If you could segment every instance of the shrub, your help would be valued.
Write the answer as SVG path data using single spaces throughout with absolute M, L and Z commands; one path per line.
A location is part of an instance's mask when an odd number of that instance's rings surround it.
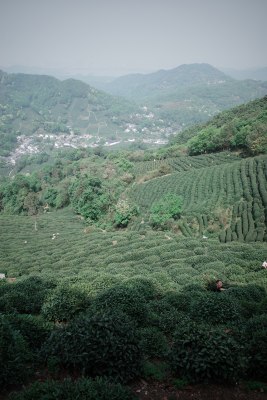
M 117 285 L 99 294 L 94 300 L 92 306 L 92 310 L 101 310 L 105 312 L 112 311 L 120 311 L 124 313 L 134 321 L 140 325 L 144 324 L 147 318 L 148 312 L 147 306 L 144 298 L 136 288 L 129 287 L 120 285 Z
M 114 222 L 117 227 L 122 228 L 126 227 L 130 221 L 134 216 L 138 215 L 139 212 L 138 207 L 129 203 L 129 200 L 126 200 L 120 199 L 117 204 L 115 208 L 115 211 Z
M 136 333 L 133 324 L 128 320 L 126 315 L 118 312 L 114 313 L 99 313 L 95 315 L 86 315 L 76 319 L 64 328 L 59 329 L 52 333 L 52 334 L 45 344 L 43 350 L 43 354 L 47 360 L 51 357 L 59 357 L 60 363 L 68 368 L 77 370 L 91 376 L 99 376 L 106 375 L 120 381 L 129 381 L 139 374 L 141 366 L 141 351 L 136 337 Z
M 168 364 L 162 362 L 154 363 L 149 361 L 145 361 L 143 367 L 143 374 L 145 379 L 147 379 L 152 378 L 153 380 L 160 381 L 164 381 L 166 378 L 169 371 L 169 367 Z
M 0 386 L 3 387 L 14 384 L 23 383 L 28 376 L 29 372 L 28 364 L 31 359 L 31 355 L 27 346 L 27 344 L 20 333 L 12 328 L 8 321 L 6 316 L 0 316 Z
M 213 293 L 211 292 L 206 294 L 206 296 L 201 297 L 192 301 L 191 306 L 190 315 L 193 319 L 209 323 L 216 324 L 221 324 L 232 321 L 236 321 L 240 320 L 241 316 L 241 309 L 237 302 L 228 296 L 224 296 L 224 293 Z
M 18 393 L 14 393 L 10 396 L 10 400 L 38 400 L 42 399 L 51 400 L 71 400 L 75 399 L 84 400 L 134 400 L 135 398 L 128 388 L 123 387 L 119 383 L 115 384 L 108 381 L 102 378 L 99 378 L 95 380 L 82 378 L 74 382 L 69 379 L 59 382 L 51 380 L 44 382 L 36 382 L 26 389 Z
M 43 303 L 46 295 L 48 291 L 53 285 L 50 281 L 45 281 L 38 277 L 30 277 L 16 283 L 8 284 L 4 294 L 1 299 L 0 309 L 6 312 L 13 312 L 13 311 L 24 314 L 37 314 L 39 313 Z
M 248 320 L 245 329 L 246 349 L 248 354 L 249 360 L 249 376 L 260 378 L 265 378 L 267 375 L 267 316 L 264 314 L 259 316 L 255 316 Z
M 53 321 L 68 321 L 74 317 L 78 313 L 85 310 L 89 305 L 89 299 L 87 295 L 82 291 L 78 288 L 65 286 L 60 286 L 55 289 L 50 295 L 44 303 L 41 311 L 43 316 L 48 320 Z
M 242 346 L 229 334 L 227 330 L 222 327 L 212 327 L 206 325 L 188 321 L 179 325 L 174 335 L 174 341 L 170 355 L 170 362 L 174 372 L 181 377 L 188 379 L 193 382 L 208 382 L 215 381 L 222 382 L 224 381 L 233 382 L 243 376 L 246 368 L 246 360 Z
M 168 348 L 168 345 L 166 337 L 164 335 L 158 328 L 154 327 L 144 327 L 146 328 L 142 328 L 139 330 L 140 338 L 140 344 L 143 352 L 145 356 L 150 357 L 159 357 L 163 356 L 166 352 Z
M 38 316 L 16 314 L 8 316 L 8 320 L 14 330 L 19 331 L 28 344 L 31 350 L 36 350 L 40 349 L 44 342 L 50 334 L 52 329 L 51 325 Z
M 154 282 L 147 278 L 136 276 L 132 278 L 131 278 L 124 282 L 124 286 L 127 287 L 133 288 L 133 289 L 138 291 L 142 297 L 143 296 L 146 300 L 150 300 L 156 297 L 158 293 L 158 291 L 154 283 Z
M 171 194 L 167 194 L 157 203 L 153 204 L 150 212 L 152 217 L 150 217 L 152 226 L 156 228 L 164 228 L 165 224 L 171 219 L 178 219 L 181 214 L 181 210 L 183 201 L 181 197 L 176 195 Z

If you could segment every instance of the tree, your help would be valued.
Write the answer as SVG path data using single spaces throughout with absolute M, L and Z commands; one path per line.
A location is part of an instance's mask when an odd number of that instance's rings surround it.
M 176 220 L 180 217 L 182 208 L 183 200 L 181 197 L 173 194 L 167 194 L 158 202 L 153 204 L 150 211 L 150 219 L 151 223 L 154 228 L 166 228 L 166 223 L 172 219 Z
M 103 185 L 102 181 L 98 178 L 85 176 L 75 180 L 72 184 L 69 189 L 70 202 L 76 212 L 88 219 L 90 219 L 93 221 L 98 221 L 102 215 L 106 213 L 110 204 L 110 195 L 107 188 Z

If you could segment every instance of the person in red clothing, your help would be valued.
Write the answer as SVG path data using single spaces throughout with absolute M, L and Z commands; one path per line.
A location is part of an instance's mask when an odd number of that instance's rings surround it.
M 225 290 L 223 287 L 223 282 L 221 280 L 217 280 L 216 283 L 216 285 L 217 291 L 221 291 Z

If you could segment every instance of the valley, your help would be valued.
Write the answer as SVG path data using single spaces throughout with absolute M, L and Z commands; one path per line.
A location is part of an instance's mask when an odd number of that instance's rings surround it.
M 124 77 L 112 83 L 114 94 L 109 94 L 74 79 L 62 81 L 46 76 L 0 73 L 0 100 L 0 368 L 1 400 L 78 399 L 126 400 L 161 399 L 214 399 L 218 398 L 264 400 L 267 392 L 267 271 L 264 267 L 267 256 L 267 82 L 236 81 L 210 66 L 194 64 L 145 76 Z

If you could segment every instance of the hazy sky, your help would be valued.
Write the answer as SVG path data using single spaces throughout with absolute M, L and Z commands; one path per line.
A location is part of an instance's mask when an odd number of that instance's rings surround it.
M 218 68 L 229 67 L 239 69 L 267 66 L 267 0 L 0 0 L 0 65 L 4 67 L 19 65 L 47 68 L 58 68 L 71 71 L 78 70 L 84 73 L 105 74 L 117 75 L 132 72 L 147 72 L 173 68 L 185 63 L 206 62 Z

